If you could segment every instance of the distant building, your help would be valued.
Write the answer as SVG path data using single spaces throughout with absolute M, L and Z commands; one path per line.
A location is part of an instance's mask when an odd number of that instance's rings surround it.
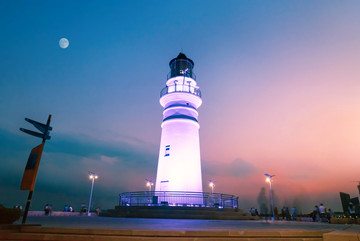
M 348 193 L 340 192 L 340 196 L 344 214 L 346 215 L 350 215 L 354 214 L 359 215 L 360 213 L 360 208 L 359 199 L 358 197 L 350 198 L 350 196 Z

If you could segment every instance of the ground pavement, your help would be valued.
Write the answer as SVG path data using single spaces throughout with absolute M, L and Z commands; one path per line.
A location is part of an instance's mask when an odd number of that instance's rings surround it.
M 232 220 L 206 220 L 172 219 L 151 219 L 129 218 L 92 217 L 82 216 L 67 216 L 63 217 L 53 216 L 30 216 L 27 221 L 27 225 L 23 226 L 19 224 L 11 226 L 2 226 L 0 234 L 0 240 L 65 240 L 69 241 L 76 240 L 90 240 L 94 241 L 117 240 L 164 240 L 168 241 L 173 240 L 191 241 L 206 240 L 220 241 L 239 240 L 258 241 L 262 240 L 281 241 L 287 240 L 294 241 L 360 241 L 360 225 L 352 225 L 286 221 L 270 221 L 264 220 L 254 221 Z

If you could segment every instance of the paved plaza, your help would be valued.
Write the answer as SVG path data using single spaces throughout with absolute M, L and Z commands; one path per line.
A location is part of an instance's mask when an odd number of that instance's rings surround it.
M 0 240 L 65 240 L 69 241 L 74 240 L 90 240 L 94 241 L 117 240 L 164 240 L 168 241 L 181 240 L 193 241 L 206 240 L 218 241 L 227 240 L 235 240 L 260 241 L 264 240 L 281 241 L 285 240 L 298 241 L 360 241 L 360 225 L 318 223 L 308 222 L 259 220 L 255 221 L 235 220 L 202 220 L 180 219 L 155 219 L 125 218 L 74 216 L 30 216 L 25 226 L 18 223 L 14 225 L 10 229 L 0 232 Z
M 134 218 L 95 217 L 79 216 L 29 216 L 26 224 L 41 224 L 42 227 L 77 228 L 115 229 L 118 230 L 147 230 L 170 231 L 181 231 L 202 230 L 206 231 L 217 230 L 238 230 L 257 229 L 261 230 L 284 229 L 292 229 L 322 230 L 326 230 L 330 231 L 335 230 L 346 230 L 350 228 L 360 230 L 360 225 L 349 225 L 306 222 L 282 221 L 261 220 L 257 221 L 231 220 L 206 220 L 184 219 L 156 219 Z

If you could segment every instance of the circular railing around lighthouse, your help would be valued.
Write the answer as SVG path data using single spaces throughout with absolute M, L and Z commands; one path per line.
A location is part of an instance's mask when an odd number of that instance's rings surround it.
M 185 75 L 183 71 L 184 70 L 177 70 L 180 72 L 177 73 L 176 71 L 175 73 L 173 72 L 168 73 L 167 78 L 168 79 L 178 76 L 183 76 L 191 78 L 195 80 L 196 80 L 196 76 L 194 72 L 190 71 L 185 72 Z
M 164 96 L 165 95 L 170 93 L 181 92 L 189 93 L 197 96 L 201 98 L 201 92 L 199 88 L 190 85 L 182 84 L 176 84 L 174 85 L 166 86 L 166 87 L 162 89 L 160 93 L 160 97 Z
M 238 208 L 238 198 L 233 195 L 227 194 L 218 193 L 196 192 L 174 191 L 140 191 L 138 192 L 126 192 L 119 194 L 119 206 L 168 206 L 203 207 L 232 208 Z

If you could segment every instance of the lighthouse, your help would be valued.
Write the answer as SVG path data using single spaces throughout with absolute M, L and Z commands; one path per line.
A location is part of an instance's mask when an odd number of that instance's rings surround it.
M 196 77 L 193 72 L 194 62 L 181 52 L 177 57 L 169 61 L 170 71 L 168 75 L 165 88 L 163 88 L 160 94 L 160 105 L 164 108 L 163 115 L 163 120 L 161 125 L 162 131 L 161 136 L 155 191 L 165 194 L 159 197 L 161 202 L 162 200 L 174 205 L 183 201 L 176 199 L 181 199 L 181 197 L 166 198 L 166 192 L 203 192 L 202 183 L 199 133 L 198 108 L 202 105 L 201 93 L 196 81 Z M 202 199 L 189 200 L 190 204 L 202 204 Z

